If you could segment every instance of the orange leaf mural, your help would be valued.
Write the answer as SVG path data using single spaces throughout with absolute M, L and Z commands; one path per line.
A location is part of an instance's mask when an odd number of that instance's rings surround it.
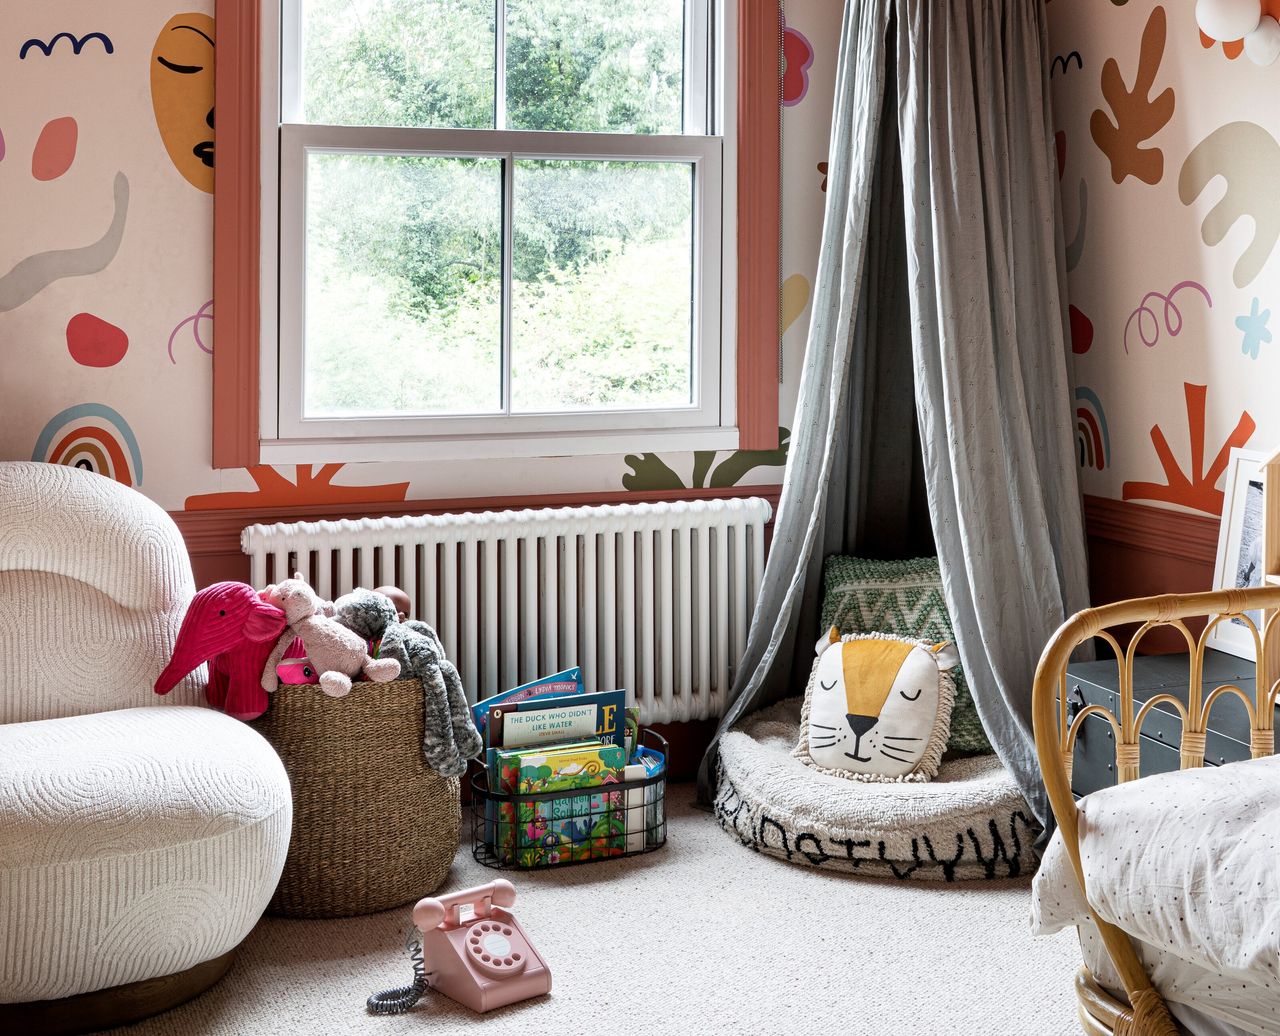
M 1163 151 L 1159 148 L 1138 146 L 1162 129 L 1172 117 L 1175 106 L 1175 93 L 1170 87 L 1153 100 L 1148 99 L 1163 57 L 1166 35 L 1166 18 L 1164 8 L 1158 6 L 1151 13 L 1143 33 L 1133 90 L 1127 89 L 1117 62 L 1113 57 L 1105 62 L 1101 75 L 1102 92 L 1114 115 L 1111 119 L 1102 109 L 1094 110 L 1090 122 L 1091 134 L 1098 147 L 1109 158 L 1113 180 L 1117 185 L 1130 175 L 1151 186 L 1159 183 L 1163 176 Z
M 1235 429 L 1220 448 L 1208 470 L 1204 469 L 1205 447 L 1205 419 L 1207 386 L 1184 383 L 1191 454 L 1190 472 L 1183 473 L 1159 424 L 1153 426 L 1150 433 L 1156 453 L 1168 483 L 1124 482 L 1121 496 L 1125 500 L 1149 500 L 1176 504 L 1219 516 L 1224 509 L 1225 493 L 1216 487 L 1227 466 L 1231 448 L 1245 446 L 1257 426 L 1248 411 L 1242 412 Z
M 301 505 L 400 502 L 405 500 L 409 482 L 368 486 L 349 486 L 335 485 L 331 482 L 344 465 L 328 464 L 313 473 L 311 465 L 296 465 L 295 481 L 291 482 L 269 465 L 259 465 L 246 469 L 258 487 L 256 491 L 208 493 L 188 497 L 185 502 L 185 510 L 202 510 L 297 506 Z

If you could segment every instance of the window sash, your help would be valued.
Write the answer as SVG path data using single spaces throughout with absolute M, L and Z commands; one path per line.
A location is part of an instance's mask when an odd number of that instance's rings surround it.
M 331 460 L 420 460 L 424 447 L 437 457 L 524 457 L 624 452 L 637 449 L 737 449 L 741 387 L 738 383 L 735 214 L 738 210 L 736 170 L 738 84 L 726 92 L 723 74 L 737 82 L 736 44 L 739 9 L 724 0 L 686 0 L 684 135 L 660 136 L 521 131 L 301 126 L 302 46 L 300 0 L 267 0 L 261 7 L 260 80 L 263 86 L 260 133 L 261 228 L 260 329 L 258 408 L 261 462 L 303 463 L 313 458 L 316 443 L 322 440 Z M 322 150 L 351 148 L 389 153 L 635 160 L 685 160 L 695 164 L 693 326 L 695 406 L 672 409 L 578 411 L 550 415 L 393 417 L 302 421 L 302 304 L 305 272 L 298 257 L 304 252 L 306 147 Z M 510 328 L 504 327 L 504 354 L 509 357 Z M 688 133 L 696 128 L 715 129 L 715 136 Z M 386 132 L 398 136 L 397 147 L 387 147 Z M 465 141 L 446 147 L 447 134 Z M 503 187 L 513 184 L 507 166 Z
M 720 0 L 684 0 L 683 91 L 682 134 L 697 136 L 723 132 L 723 112 L 717 88 L 717 37 L 723 14 Z M 302 0 L 280 0 L 280 88 L 279 121 L 283 124 L 302 124 L 302 101 L 304 90 L 304 52 L 302 28 Z M 494 0 L 495 19 L 494 60 L 494 129 L 506 131 L 506 42 L 507 0 Z
M 279 322 L 277 438 L 283 440 L 387 438 L 492 440 L 519 436 L 655 429 L 708 429 L 734 423 L 724 410 L 733 387 L 725 388 L 733 363 L 727 362 L 721 336 L 722 186 L 723 139 L 716 137 L 488 130 L 359 127 L 286 124 L 280 127 L 279 194 Z M 303 417 L 306 256 L 306 174 L 308 153 L 353 153 L 498 158 L 504 161 L 502 374 L 504 412 L 500 413 L 332 418 Z M 693 168 L 692 403 L 678 407 L 510 413 L 511 307 L 511 251 L 513 162 L 524 159 L 561 159 L 683 162 Z

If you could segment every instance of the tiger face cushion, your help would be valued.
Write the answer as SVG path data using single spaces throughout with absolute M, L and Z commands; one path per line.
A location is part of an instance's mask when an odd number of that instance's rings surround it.
M 835 626 L 816 645 L 817 656 L 803 702 L 799 742 L 792 755 L 823 773 L 864 781 L 926 781 L 936 775 L 948 737 L 955 690 L 951 671 L 960 661 L 956 647 L 948 642 L 934 644 L 878 633 L 841 636 Z

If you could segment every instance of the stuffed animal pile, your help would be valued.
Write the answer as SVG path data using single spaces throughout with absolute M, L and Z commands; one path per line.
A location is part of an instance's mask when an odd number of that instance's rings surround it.
M 334 602 L 335 619 L 364 638 L 380 642 L 379 658 L 398 662 L 402 677 L 421 680 L 424 690 L 425 716 L 424 755 L 429 765 L 446 776 L 465 773 L 467 761 L 479 755 L 483 747 L 481 736 L 474 725 L 459 672 L 447 658 L 436 631 L 424 622 L 404 618 L 384 591 L 358 589 Z
M 353 676 L 362 675 L 374 682 L 387 682 L 397 679 L 401 674 L 400 664 L 393 659 L 371 657 L 366 639 L 347 627 L 305 581 L 300 574 L 277 585 L 268 586 L 261 594 L 264 600 L 280 608 L 284 613 L 289 625 L 264 665 L 261 677 L 263 690 L 273 692 L 280 682 L 277 670 L 285 651 L 297 639 L 301 640 L 305 655 L 318 675 L 317 681 L 324 693 L 340 698 L 350 692 Z
M 269 696 L 282 683 L 314 682 L 327 695 L 340 698 L 351 692 L 353 678 L 385 683 L 398 679 L 420 679 L 423 688 L 425 724 L 423 751 L 427 764 L 445 776 L 460 775 L 482 748 L 458 671 L 446 657 L 438 635 L 427 623 L 408 619 L 409 597 L 396 587 L 360 588 L 331 602 L 324 602 L 300 575 L 258 591 L 243 583 L 221 582 L 196 593 L 181 627 L 172 660 L 156 681 L 155 692 L 164 695 L 197 666 L 209 662 L 210 678 L 206 694 L 210 704 L 241 720 L 253 720 L 268 710 Z

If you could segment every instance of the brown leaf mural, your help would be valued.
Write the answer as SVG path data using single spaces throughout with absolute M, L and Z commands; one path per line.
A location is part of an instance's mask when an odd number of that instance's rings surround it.
M 1142 36 L 1138 65 L 1132 90 L 1126 88 L 1124 78 L 1115 59 L 1110 57 L 1105 63 L 1101 75 L 1102 93 L 1113 114 L 1111 118 L 1101 109 L 1094 110 L 1090 122 L 1091 134 L 1098 147 L 1109 159 L 1113 181 L 1119 185 L 1128 175 L 1154 186 L 1162 180 L 1164 168 L 1163 153 L 1160 148 L 1139 146 L 1163 128 L 1173 116 L 1176 95 L 1170 86 L 1152 101 L 1149 96 L 1164 53 L 1166 34 L 1165 8 L 1157 6 L 1151 13 Z

